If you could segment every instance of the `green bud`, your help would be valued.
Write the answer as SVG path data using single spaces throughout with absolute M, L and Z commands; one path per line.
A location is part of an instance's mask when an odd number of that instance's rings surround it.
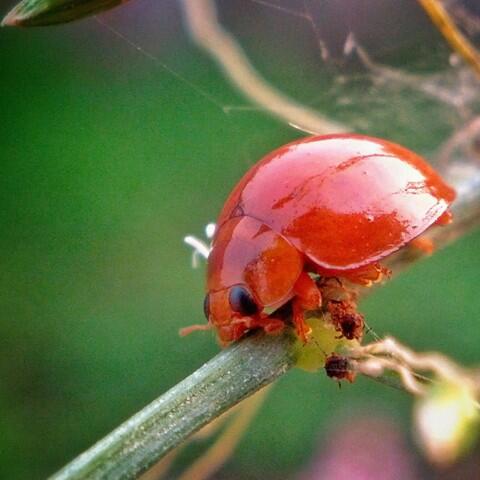
M 311 317 L 306 320 L 307 324 L 311 329 L 309 340 L 305 345 L 302 340 L 298 339 L 294 347 L 296 351 L 296 367 L 311 372 L 315 372 L 324 367 L 326 358 L 333 353 L 341 352 L 345 349 L 356 348 L 359 344 L 358 340 L 348 340 L 344 337 L 340 337 L 339 333 L 331 323 L 327 319 L 327 315 L 317 317 Z
M 419 398 L 416 403 L 414 419 L 420 445 L 432 462 L 442 466 L 450 465 L 456 461 L 473 446 L 474 442 L 478 436 L 480 423 L 480 411 L 475 392 L 477 387 L 465 379 L 461 379 L 457 382 L 439 379 L 430 387 L 424 396 Z
M 24 27 L 33 26 L 43 26 L 64 23 L 72 21 L 110 9 L 124 3 L 129 0 L 23 0 L 12 9 L 2 21 L 2 26 L 20 26 Z

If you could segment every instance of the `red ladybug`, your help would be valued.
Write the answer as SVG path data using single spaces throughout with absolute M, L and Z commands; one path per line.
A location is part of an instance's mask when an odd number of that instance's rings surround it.
M 304 311 L 318 309 L 322 302 L 320 290 L 311 275 L 343 278 L 356 283 L 366 284 L 378 280 L 383 271 L 378 262 L 416 237 L 434 223 L 448 223 L 450 216 L 448 209 L 456 194 L 429 165 L 423 158 L 401 146 L 384 140 L 358 135 L 341 134 L 306 138 L 286 145 L 270 153 L 248 171 L 233 190 L 220 213 L 208 263 L 207 286 L 204 308 L 209 325 L 215 327 L 222 343 L 238 340 L 248 330 L 261 328 L 268 333 L 277 333 L 284 328 L 286 316 L 278 314 L 278 309 L 288 303 L 298 335 L 306 341 L 309 329 L 304 320 Z

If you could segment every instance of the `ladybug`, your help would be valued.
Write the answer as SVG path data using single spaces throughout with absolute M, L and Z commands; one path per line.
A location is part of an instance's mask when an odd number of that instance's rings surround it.
M 261 329 L 272 335 L 281 331 L 290 317 L 300 338 L 307 340 L 309 332 L 304 316 L 304 311 L 320 309 L 323 297 L 315 278 L 335 277 L 359 284 L 367 285 L 380 279 L 386 271 L 378 262 L 411 241 L 432 225 L 449 223 L 451 216 L 448 209 L 456 194 L 422 157 L 403 147 L 385 140 L 354 134 L 335 134 L 305 138 L 283 146 L 264 157 L 247 172 L 230 194 L 219 216 L 208 262 L 206 294 L 204 308 L 209 327 L 216 328 L 220 342 L 227 344 L 240 338 L 249 330 Z M 280 314 L 289 305 L 289 315 Z

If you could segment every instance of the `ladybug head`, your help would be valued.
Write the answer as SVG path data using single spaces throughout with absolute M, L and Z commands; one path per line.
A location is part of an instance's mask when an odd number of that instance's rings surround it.
M 259 321 L 266 316 L 265 309 L 272 311 L 281 306 L 291 298 L 293 287 L 303 268 L 303 259 L 299 252 L 283 237 L 261 222 L 250 217 L 243 216 L 231 218 L 221 225 L 216 234 L 208 262 L 207 294 L 205 298 L 204 309 L 208 319 L 218 330 L 220 338 L 226 342 L 239 338 L 246 330 L 259 326 Z
M 262 311 L 263 307 L 253 295 L 247 285 L 234 285 L 218 291 L 211 292 L 206 294 L 204 304 L 204 309 L 206 317 L 217 329 L 220 339 L 225 342 L 229 342 L 242 336 L 249 328 L 253 328 L 258 322 L 263 315 Z

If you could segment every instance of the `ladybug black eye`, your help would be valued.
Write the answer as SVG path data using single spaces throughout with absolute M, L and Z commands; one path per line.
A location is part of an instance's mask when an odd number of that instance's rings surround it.
M 207 319 L 207 320 L 209 319 L 210 311 L 210 298 L 209 294 L 207 294 L 204 299 L 203 307 L 205 316 Z
M 229 298 L 230 308 L 231 306 L 232 310 L 244 316 L 251 315 L 255 314 L 258 310 L 258 307 L 249 291 L 245 288 L 240 286 L 235 286 L 230 289 Z

